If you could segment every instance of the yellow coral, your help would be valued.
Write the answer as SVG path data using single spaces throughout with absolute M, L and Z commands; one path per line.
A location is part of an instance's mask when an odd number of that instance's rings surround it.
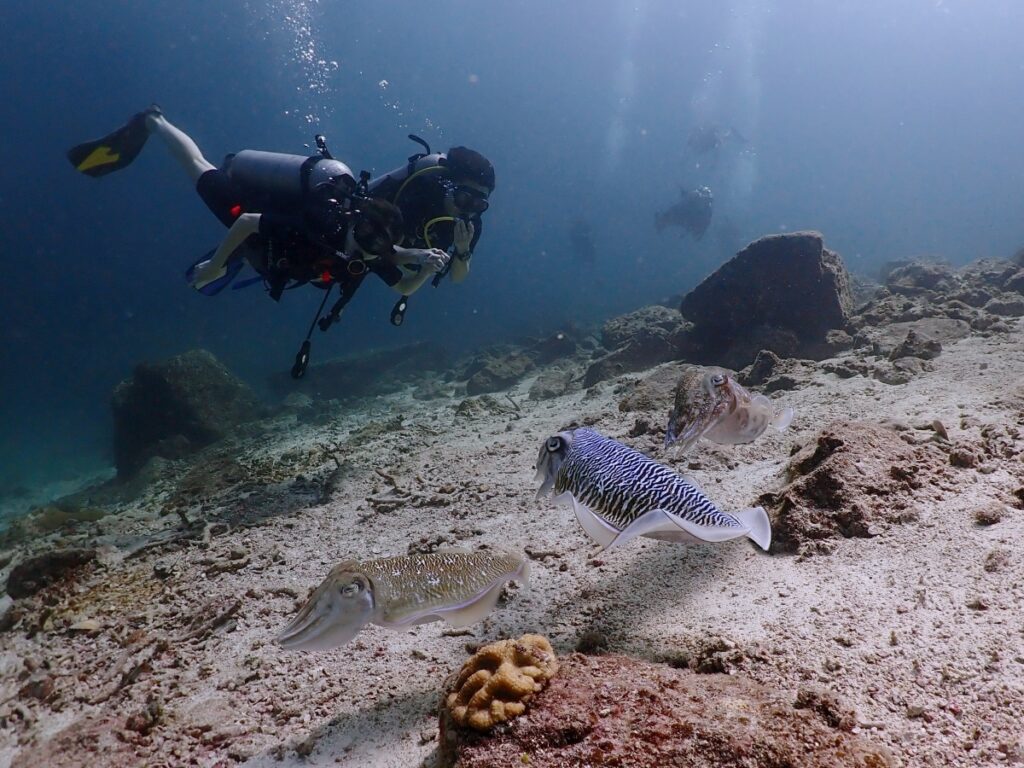
M 484 732 L 497 723 L 504 722 L 523 713 L 527 701 L 536 693 L 557 673 L 558 665 L 554 652 L 548 640 L 542 636 L 528 634 L 517 640 L 508 639 L 487 645 L 480 649 L 464 664 L 445 702 L 453 721 L 460 726 Z

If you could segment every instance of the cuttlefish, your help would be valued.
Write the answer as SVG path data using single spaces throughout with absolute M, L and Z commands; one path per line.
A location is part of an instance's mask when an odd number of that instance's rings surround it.
M 618 547 L 638 536 L 677 542 L 720 542 L 742 537 L 748 537 L 764 549 L 769 549 L 771 538 L 771 524 L 763 507 L 754 507 L 730 513 L 722 511 L 709 499 L 692 479 L 681 475 L 629 447 L 586 427 L 551 435 L 542 445 L 537 459 L 535 480 L 541 482 L 536 497 L 552 494 L 556 503 L 571 506 L 584 531 L 604 549 Z
M 740 444 L 752 442 L 770 426 L 782 431 L 788 428 L 794 416 L 794 409 L 786 407 L 776 412 L 773 401 L 761 394 L 753 395 L 738 383 L 732 374 L 723 369 L 692 366 L 684 370 L 676 389 L 674 407 L 670 414 L 666 430 L 665 447 L 678 443 L 683 452 L 688 451 L 702 437 L 721 444 Z
M 529 574 L 528 563 L 522 555 L 498 550 L 469 551 L 455 548 L 432 553 L 390 557 L 366 561 L 347 560 L 334 567 L 277 639 L 282 648 L 293 650 L 326 650 L 349 643 L 368 623 L 399 630 L 443 619 L 456 628 L 482 620 L 493 609 L 505 584 L 512 580 L 527 584 Z

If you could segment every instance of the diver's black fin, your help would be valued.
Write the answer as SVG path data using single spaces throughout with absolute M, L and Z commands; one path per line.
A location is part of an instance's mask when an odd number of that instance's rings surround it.
M 67 152 L 67 157 L 78 171 L 93 177 L 99 177 L 126 167 L 134 160 L 146 142 L 149 134 L 146 119 L 147 115 L 154 112 L 159 113 L 159 108 L 151 107 L 150 109 L 136 114 L 124 125 L 105 137 L 75 146 Z

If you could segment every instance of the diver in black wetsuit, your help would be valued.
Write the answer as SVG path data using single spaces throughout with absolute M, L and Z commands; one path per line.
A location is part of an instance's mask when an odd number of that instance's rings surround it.
M 452 256 L 447 269 L 440 272 L 433 278 L 435 287 L 449 270 L 454 282 L 460 283 L 468 276 L 470 260 L 482 234 L 482 214 L 489 208 L 489 197 L 496 185 L 493 165 L 480 153 L 464 147 L 453 147 L 446 153 L 431 153 L 428 145 L 417 137 L 409 136 L 425 146 L 426 152 L 411 156 L 407 164 L 371 181 L 368 186 L 368 194 L 396 205 L 401 211 L 405 224 L 403 246 L 420 249 L 441 249 Z M 392 322 L 397 325 L 403 321 L 408 295 L 404 294 L 392 313 Z M 403 271 L 409 276 L 419 269 L 416 264 L 403 265 Z
M 416 291 L 432 274 L 444 270 L 450 257 L 439 249 L 409 249 L 398 245 L 405 234 L 400 210 L 387 202 L 357 195 L 357 182 L 348 166 L 332 157 L 321 143 L 321 153 L 312 157 L 246 150 L 228 157 L 220 170 L 207 160 L 191 138 L 168 121 L 156 106 L 133 116 L 126 125 L 102 139 L 77 146 L 67 153 L 77 170 L 96 177 L 124 168 L 135 159 L 150 134 L 158 134 L 195 184 L 198 195 L 230 231 L 217 249 L 188 270 L 191 284 L 205 293 L 216 293 L 232 281 L 244 263 L 249 263 L 264 279 L 271 297 L 277 300 L 286 286 L 309 282 L 325 288 L 337 282 L 350 297 L 364 274 L 371 271 L 404 296 Z M 413 264 L 422 274 L 406 275 L 398 267 Z
M 246 262 L 258 272 L 274 301 L 289 287 L 310 283 L 326 291 L 291 371 L 294 378 L 302 378 L 308 365 L 312 330 L 318 325 L 324 332 L 336 322 L 368 272 L 373 272 L 402 295 L 402 302 L 432 276 L 446 269 L 451 257 L 444 250 L 407 248 L 399 244 L 404 235 L 402 214 L 392 203 L 363 195 L 349 167 L 331 156 L 322 137 L 316 137 L 320 153 L 311 157 L 247 150 L 228 157 L 220 170 L 212 165 L 189 136 L 172 125 L 156 106 L 133 116 L 124 126 L 99 140 L 78 145 L 66 153 L 77 171 L 97 178 L 130 165 L 152 133 L 159 136 L 186 171 L 206 205 L 229 230 L 219 247 L 188 269 L 187 278 L 198 291 L 215 294 L 231 283 Z M 326 316 L 320 317 L 333 287 L 338 284 L 341 295 Z M 402 267 L 415 267 L 418 271 L 404 273 Z

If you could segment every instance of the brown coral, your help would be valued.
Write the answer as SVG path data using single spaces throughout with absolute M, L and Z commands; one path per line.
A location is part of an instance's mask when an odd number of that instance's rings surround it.
M 523 713 L 527 702 L 557 673 L 558 665 L 554 652 L 548 640 L 544 636 L 528 634 L 517 640 L 508 639 L 483 646 L 464 664 L 446 701 L 448 712 L 457 725 L 481 731 L 489 730 L 495 724 L 509 720 Z

